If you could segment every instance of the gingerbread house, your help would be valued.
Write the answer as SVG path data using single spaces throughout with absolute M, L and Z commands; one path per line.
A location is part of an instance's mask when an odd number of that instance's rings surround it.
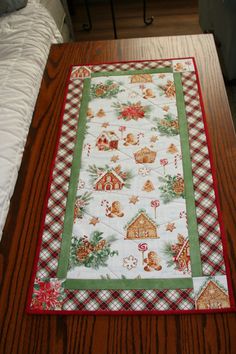
M 145 83 L 152 82 L 152 76 L 149 74 L 135 74 L 137 75 L 132 75 L 131 78 L 131 83 Z
M 95 182 L 95 184 L 94 189 L 98 191 L 103 191 L 120 190 L 122 189 L 125 183 L 123 179 L 113 170 L 112 169 L 103 173 Z
M 211 279 L 205 283 L 205 284 L 197 296 L 195 303 L 196 309 L 210 309 L 223 308 L 230 307 L 229 297 L 228 294 L 225 289 L 224 289 L 216 282 Z
M 153 151 L 147 147 L 145 147 L 141 149 L 134 153 L 134 156 L 136 163 L 153 163 L 155 160 L 156 156 L 156 152 L 154 151 Z
M 157 226 L 155 222 L 149 217 L 145 211 L 146 210 L 140 210 L 138 214 L 126 225 L 126 230 L 127 230 L 125 239 L 144 239 L 151 238 L 151 239 L 155 238 L 159 238 L 158 234 L 157 233 Z
M 72 72 L 71 77 L 72 79 L 76 79 L 78 78 L 82 79 L 86 78 L 91 77 L 91 73 L 90 69 L 84 66 L 80 67 L 76 67 Z
M 177 254 L 174 258 L 174 260 L 177 264 L 178 269 L 182 271 L 189 271 L 190 269 L 190 252 L 189 239 L 185 240 L 182 246 L 179 250 Z
M 115 132 L 111 131 L 102 131 L 100 135 L 98 137 L 96 141 L 96 145 L 100 151 L 109 150 L 118 149 L 118 143 L 119 139 Z

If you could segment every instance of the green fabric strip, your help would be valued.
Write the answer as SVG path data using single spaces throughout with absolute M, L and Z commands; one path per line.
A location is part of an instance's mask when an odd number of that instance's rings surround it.
M 101 279 L 93 280 L 87 279 L 89 280 L 68 279 L 63 283 L 63 287 L 67 289 L 156 289 L 160 290 L 167 289 L 185 289 L 193 287 L 193 283 L 192 278 L 168 278 L 164 279 L 121 279 L 107 280 Z
M 86 128 L 87 109 L 89 100 L 90 79 L 85 79 L 83 89 L 83 97 L 80 108 L 77 131 L 77 139 L 74 150 L 73 162 L 72 163 L 71 174 L 69 188 L 67 200 L 66 211 L 64 221 L 64 228 L 62 238 L 61 251 L 59 259 L 57 275 L 58 278 L 65 278 L 67 275 L 68 266 L 73 225 L 73 216 L 74 206 L 76 198 L 77 185 L 78 181 L 81 162 L 83 144 Z
M 164 73 L 171 73 L 173 72 L 172 68 L 159 68 L 157 69 L 136 70 L 118 71 L 108 72 L 101 72 L 93 73 L 92 72 L 91 77 L 97 77 L 114 76 L 133 75 L 141 74 L 145 74 Z
M 181 77 L 181 73 L 174 73 L 174 78 L 176 90 L 176 98 L 180 129 L 182 155 L 183 159 L 183 168 L 184 176 L 186 205 L 189 236 L 190 248 L 191 268 L 193 277 L 202 276 L 202 269 L 200 251 L 199 239 L 197 223 L 194 193 L 192 172 L 190 150 L 189 143 L 188 128 L 186 116 L 186 111 L 183 92 Z

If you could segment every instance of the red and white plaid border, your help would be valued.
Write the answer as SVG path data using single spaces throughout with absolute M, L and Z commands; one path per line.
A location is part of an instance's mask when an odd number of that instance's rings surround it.
M 93 65 L 91 70 L 95 73 L 96 72 L 103 72 L 110 71 L 110 72 L 114 71 L 139 70 L 149 69 L 164 68 L 171 67 L 172 65 L 172 61 L 168 60 L 162 60 L 158 61 L 146 61 L 136 62 L 116 63 L 105 64 Z
M 199 95 L 196 76 L 194 72 L 182 73 L 182 82 L 185 102 L 188 125 L 189 135 L 190 151 L 192 163 L 193 184 L 194 186 L 196 211 L 197 217 L 201 256 L 203 275 L 220 275 L 225 274 L 225 267 L 223 255 L 223 249 L 218 218 L 215 195 L 208 149 Z
M 194 307 L 194 296 L 193 289 L 179 290 L 181 289 L 173 290 L 165 290 L 161 291 L 155 290 L 98 290 L 94 291 L 90 290 L 79 290 L 73 291 L 66 289 L 65 291 L 62 308 L 63 310 L 72 311 L 109 311 L 147 311 L 160 310 L 164 311 L 169 310 L 192 310 Z
M 182 82 L 184 91 L 187 117 L 189 129 L 190 152 L 191 152 L 197 216 L 202 265 L 204 275 L 214 275 L 225 274 L 225 269 L 215 198 L 207 145 L 202 114 L 195 73 L 182 73 Z M 44 228 L 42 236 L 42 241 L 37 268 L 36 278 L 47 281 L 51 278 L 55 278 L 57 270 L 66 204 L 74 148 L 83 86 L 83 79 L 74 79 L 69 81 L 63 117 L 62 127 L 49 195 Z M 73 290 L 64 289 L 61 311 L 127 311 L 178 310 L 194 310 L 194 296 L 193 289 L 175 290 L 79 290 Z M 171 67 L 172 63 L 169 59 L 160 61 L 133 62 L 123 63 L 88 66 L 94 72 L 117 71 L 151 69 L 163 67 Z
M 58 266 L 58 261 L 60 249 L 64 218 L 66 207 L 67 196 L 69 188 L 70 175 L 77 130 L 78 121 L 83 84 L 81 80 L 77 80 L 69 82 L 64 111 L 61 132 L 55 164 L 53 172 L 49 195 L 42 241 L 38 264 L 36 277 L 42 279 L 55 278 Z

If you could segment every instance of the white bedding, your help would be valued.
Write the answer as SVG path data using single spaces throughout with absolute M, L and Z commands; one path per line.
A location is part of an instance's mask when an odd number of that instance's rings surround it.
M 9 207 L 11 197 L 13 193 L 30 124 L 41 81 L 42 76 L 48 55 L 51 43 L 59 43 L 63 41 L 60 33 L 54 21 L 48 11 L 41 5 L 32 0 L 28 4 L 26 8 L 5 16 L 0 17 L 0 239 Z

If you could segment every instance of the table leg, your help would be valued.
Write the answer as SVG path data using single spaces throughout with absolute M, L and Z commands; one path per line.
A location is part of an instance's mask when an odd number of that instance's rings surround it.
M 148 18 L 146 18 L 146 0 L 143 0 L 143 19 L 145 24 L 148 25 L 149 25 L 153 22 L 154 18 L 153 16 L 152 16 Z
M 88 21 L 89 22 L 82 25 L 83 30 L 90 31 L 92 29 L 92 25 L 90 12 L 89 7 L 88 0 L 84 0 L 84 3 L 86 10 Z
M 114 38 L 117 39 L 117 35 L 116 24 L 115 18 L 114 5 L 113 0 L 110 0 L 111 11 L 112 17 L 113 28 L 114 34 Z

